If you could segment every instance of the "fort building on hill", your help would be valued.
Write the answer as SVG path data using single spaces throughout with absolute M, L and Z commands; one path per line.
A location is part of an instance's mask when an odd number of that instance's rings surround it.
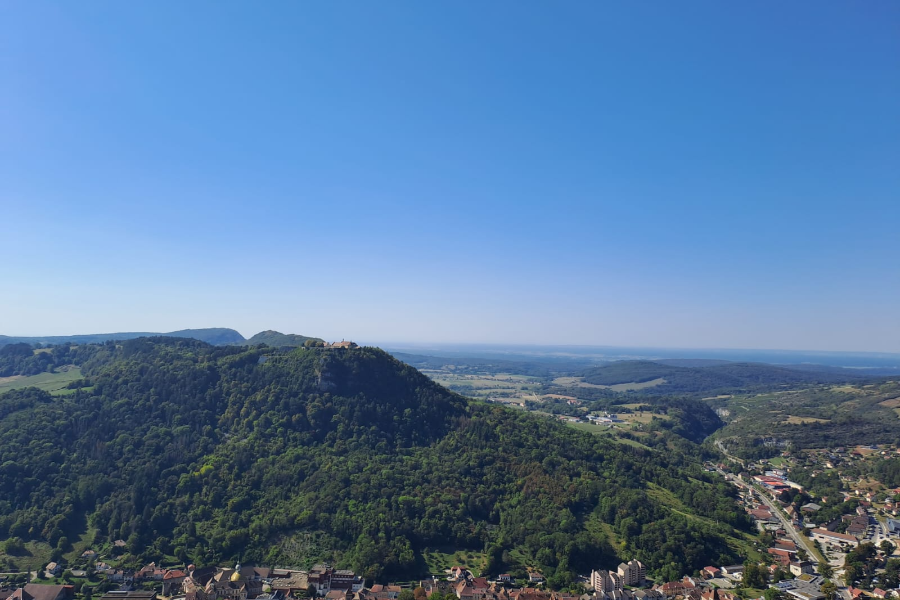
M 346 348 L 351 349 L 360 347 L 355 342 L 342 340 L 341 342 L 326 343 L 324 347 L 327 348 Z

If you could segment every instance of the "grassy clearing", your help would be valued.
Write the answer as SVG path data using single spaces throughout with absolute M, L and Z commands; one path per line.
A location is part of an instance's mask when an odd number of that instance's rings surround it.
M 84 551 L 89 549 L 100 550 L 97 548 L 93 548 L 90 543 L 94 540 L 98 530 L 94 528 L 88 528 L 81 534 L 77 540 L 71 540 L 72 546 L 72 550 L 64 555 L 64 556 L 70 564 L 79 559 Z
M 639 390 L 657 386 L 666 383 L 665 378 L 658 378 L 649 381 L 637 383 L 632 382 L 607 386 L 610 390 L 618 392 L 626 391 Z
M 13 572 L 25 572 L 36 571 L 40 569 L 49 562 L 49 559 L 53 549 L 46 543 L 29 541 L 25 543 L 26 551 L 24 555 L 12 556 L 4 553 L 0 550 L 0 558 L 9 564 L 14 565 Z
M 661 420 L 669 420 L 673 417 L 666 415 L 655 414 L 648 411 L 640 413 L 617 413 L 618 418 L 630 424 L 635 423 L 646 424 L 651 422 L 654 417 Z
M 672 492 L 654 484 L 649 484 L 647 494 L 663 505 L 685 518 L 701 522 L 712 527 L 716 523 L 712 519 L 694 514 Z M 728 546 L 741 556 L 757 561 L 762 560 L 762 556 L 757 547 L 759 541 L 757 537 L 743 532 L 735 532 L 737 536 L 727 536 L 726 541 Z
M 514 549 L 509 552 L 509 554 L 512 564 L 522 566 L 528 569 L 538 569 L 540 566 L 531 554 L 520 549 Z
M 607 436 L 613 441 L 624 444 L 648 450 L 652 449 L 651 448 L 637 441 L 622 437 L 617 433 L 621 430 L 616 427 L 610 427 L 605 424 L 601 425 L 597 425 L 590 423 L 578 423 L 566 422 L 567 426 L 596 435 Z
M 591 533 L 594 537 L 607 539 L 616 550 L 621 553 L 625 551 L 625 540 L 620 538 L 616 534 L 611 525 L 600 520 L 591 515 L 585 523 L 586 530 Z
M 578 400 L 577 397 L 558 394 L 543 394 L 543 398 L 567 400 Z
M 72 382 L 81 378 L 81 372 L 79 367 L 71 367 L 54 373 L 43 373 L 32 376 L 3 378 L 0 382 L 0 393 L 10 390 L 28 387 L 36 387 L 52 394 L 57 393 L 63 393 L 67 385 Z
M 858 386 L 850 385 L 837 385 L 830 388 L 832 391 L 839 392 L 847 393 L 856 394 L 864 393 Z
M 607 434 L 614 430 L 606 424 L 602 425 L 597 425 L 592 423 L 576 422 L 566 422 L 567 425 L 573 428 L 588 432 L 593 434 L 600 435 Z
M 582 377 L 558 377 L 553 380 L 554 385 L 555 384 L 566 387 L 580 387 L 602 389 L 608 389 L 609 386 L 593 384 L 584 382 Z
M 809 417 L 789 416 L 785 422 L 789 424 L 800 424 L 798 425 L 813 423 L 827 423 L 831 420 Z
M 562 386 L 569 386 L 602 389 L 607 389 L 618 392 L 637 390 L 658 386 L 666 382 L 664 378 L 658 378 L 650 381 L 638 383 L 633 382 L 610 385 L 591 384 L 583 381 L 583 377 L 558 377 L 553 380 L 553 383 Z
M 479 576 L 486 563 L 486 557 L 484 553 L 473 550 L 459 550 L 451 548 L 440 548 L 438 549 L 428 549 L 423 555 L 431 574 L 441 576 L 448 570 L 455 566 L 461 566 L 471 571 L 475 576 Z

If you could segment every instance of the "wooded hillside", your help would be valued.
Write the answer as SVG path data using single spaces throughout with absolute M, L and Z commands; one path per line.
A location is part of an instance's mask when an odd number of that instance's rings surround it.
M 672 578 L 710 564 L 737 561 L 727 537 L 750 525 L 733 501 L 730 485 L 706 475 L 695 458 L 674 448 L 664 452 L 625 445 L 570 429 L 548 419 L 469 401 L 450 392 L 378 349 L 299 349 L 283 353 L 270 348 L 215 347 L 188 339 L 145 338 L 84 348 L 78 358 L 85 378 L 70 395 L 52 396 L 32 388 L 0 395 L 0 538 L 43 539 L 54 546 L 93 525 L 102 540 L 125 539 L 136 561 L 167 555 L 199 563 L 240 560 L 296 565 L 295 539 L 312 531 L 338 561 L 377 579 L 411 577 L 423 571 L 422 550 L 446 545 L 488 552 L 490 571 L 521 568 L 521 556 L 544 569 L 554 586 L 571 584 L 574 574 L 636 556 L 660 576 Z

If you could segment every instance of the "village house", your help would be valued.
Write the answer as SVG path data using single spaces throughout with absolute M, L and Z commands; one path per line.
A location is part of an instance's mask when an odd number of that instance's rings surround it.
M 24 586 L 14 591 L 8 598 L 8 600 L 72 600 L 74 597 L 74 589 L 72 585 L 46 585 L 29 583 Z
M 134 582 L 134 572 L 122 569 L 114 569 L 111 573 L 107 575 L 110 581 L 115 583 L 130 584 Z
M 110 565 L 104 562 L 98 562 L 95 566 L 95 570 L 99 573 L 106 575 L 110 574 L 114 569 Z
M 853 600 L 857 600 L 862 597 L 866 596 L 866 591 L 852 587 L 848 587 L 848 592 Z
M 893 519 L 887 518 L 885 524 L 888 535 L 893 536 L 900 536 L 900 521 Z
M 154 561 L 139 570 L 135 575 L 135 579 L 147 581 L 147 580 L 162 581 L 166 573 L 166 569 L 158 567 Z
M 721 568 L 722 575 L 728 577 L 732 579 L 739 579 L 743 576 L 744 565 L 733 565 L 731 566 L 725 566 Z
M 686 596 L 695 590 L 697 587 L 694 581 L 690 577 L 685 577 L 681 580 L 672 582 L 667 582 L 660 585 L 654 586 L 654 590 L 660 592 L 667 598 L 673 598 L 677 596 Z
M 794 555 L 789 551 L 776 548 L 769 548 L 767 551 L 779 566 L 788 567 L 791 563 Z
M 395 600 L 401 591 L 400 586 L 394 585 L 384 585 L 376 584 L 369 589 L 376 600 Z
M 163 581 L 162 594 L 165 596 L 171 596 L 183 589 L 183 582 L 187 575 L 188 574 L 184 571 L 176 569 L 174 570 L 168 570 L 163 577 Z
M 805 574 L 814 574 L 815 570 L 812 564 L 808 561 L 797 561 L 789 563 L 789 570 L 793 575 L 798 576 Z

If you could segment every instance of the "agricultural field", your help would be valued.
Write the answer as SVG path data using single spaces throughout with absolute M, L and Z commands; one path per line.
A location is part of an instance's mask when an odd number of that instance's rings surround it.
M 524 402 L 529 401 L 541 401 L 543 384 L 540 378 L 530 376 L 504 373 L 490 374 L 474 374 L 456 373 L 449 370 L 435 371 L 422 371 L 434 381 L 455 392 L 474 398 L 484 400 Z
M 0 378 L 0 393 L 10 390 L 28 387 L 36 387 L 55 395 L 60 395 L 70 392 L 66 388 L 68 384 L 81 378 L 81 371 L 79 367 L 74 367 L 62 368 L 58 372 L 46 373 L 41 373 L 37 375 L 29 376 L 17 376 Z
M 623 392 L 641 390 L 658 386 L 667 382 L 664 378 L 657 378 L 649 381 L 641 382 L 630 382 L 608 385 L 594 384 L 585 382 L 583 377 L 558 377 L 553 380 L 554 384 L 567 387 L 579 387 L 608 390 L 616 392 Z

